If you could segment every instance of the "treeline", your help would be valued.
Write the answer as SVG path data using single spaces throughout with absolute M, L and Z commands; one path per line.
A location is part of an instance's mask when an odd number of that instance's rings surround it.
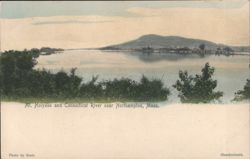
M 80 77 L 75 74 L 76 68 L 72 69 L 68 75 L 64 70 L 54 74 L 44 69 L 42 70 L 37 70 L 33 69 L 37 63 L 36 58 L 39 57 L 39 50 L 33 49 L 29 51 L 26 50 L 22 51 L 5 51 L 0 57 L 0 89 L 4 98 L 18 99 L 21 98 L 28 98 L 32 97 L 37 99 L 41 98 L 64 99 L 71 99 L 76 98 L 96 100 L 103 99 L 111 101 L 115 100 L 134 101 L 160 101 L 167 100 L 170 93 L 168 88 L 165 88 L 162 81 L 157 79 L 149 80 L 147 77 L 143 76 L 139 82 L 126 78 L 97 82 L 97 77 L 93 77 L 91 81 L 84 83 Z
M 153 79 L 151 80 L 144 76 L 143 75 L 139 82 L 126 78 L 117 79 L 102 81 L 98 82 L 98 76 L 94 76 L 89 82 L 83 82 L 82 78 L 76 75 L 76 68 L 74 68 L 68 73 L 61 71 L 57 73 L 52 73 L 47 70 L 37 70 L 33 69 L 37 63 L 36 59 L 40 56 L 40 50 L 36 49 L 31 50 L 17 51 L 12 50 L 2 53 L 0 57 L 0 88 L 1 96 L 6 99 L 16 100 L 28 98 L 45 99 L 53 99 L 54 101 L 58 101 L 58 99 L 79 99 L 95 101 L 101 100 L 104 101 L 163 101 L 167 100 L 170 94 L 169 88 L 166 88 L 161 80 L 157 79 Z M 223 92 L 214 90 L 217 86 L 217 81 L 212 78 L 214 73 L 215 69 L 206 63 L 200 74 L 193 75 L 189 75 L 187 71 L 179 71 L 179 78 L 173 86 L 178 91 L 181 102 L 186 103 L 208 103 L 214 101 L 219 101 L 223 94 Z M 236 92 L 234 101 L 250 99 L 250 80 L 248 79 L 246 84 L 242 90 Z
M 42 55 L 49 55 L 59 52 L 63 51 L 63 49 L 59 48 L 53 48 L 47 47 L 43 47 L 39 49 L 35 48 L 31 49 L 32 52 L 36 51 L 34 52 L 39 52 L 41 56 Z

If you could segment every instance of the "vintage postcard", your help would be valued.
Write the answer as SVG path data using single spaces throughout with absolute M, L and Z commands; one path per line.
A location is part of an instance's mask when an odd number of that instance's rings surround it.
M 250 96 L 250 73 L 249 69 L 250 59 L 249 0 L 180 1 L 0 1 L 0 97 L 1 119 L 1 159 L 18 159 L 22 158 L 39 159 L 221 159 L 250 159 L 250 141 L 249 136 L 250 130 L 250 108 L 249 104 Z

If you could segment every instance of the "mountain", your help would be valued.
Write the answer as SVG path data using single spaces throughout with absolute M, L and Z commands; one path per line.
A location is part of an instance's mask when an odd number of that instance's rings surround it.
M 178 36 L 163 36 L 152 34 L 148 34 L 150 35 L 145 35 L 138 38 L 138 39 L 127 42 L 121 44 L 113 45 L 101 48 L 101 49 L 105 50 L 112 49 L 124 50 L 133 49 L 139 49 L 147 47 L 150 47 L 155 49 L 164 48 L 171 48 L 182 47 L 195 48 L 199 48 L 200 43 L 201 44 L 205 44 L 206 49 L 216 50 L 219 47 L 226 47 L 226 45 L 222 44 L 216 44 L 216 43 L 205 40 L 197 39 L 186 38 Z M 243 47 L 231 47 L 234 49 L 241 50 L 249 49 L 249 47 L 245 47 L 247 46 Z

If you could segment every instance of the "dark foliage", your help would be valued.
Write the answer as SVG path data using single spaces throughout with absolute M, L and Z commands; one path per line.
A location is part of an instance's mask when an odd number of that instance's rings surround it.
M 201 75 L 189 76 L 187 71 L 181 71 L 179 72 L 179 76 L 180 80 L 177 80 L 176 84 L 172 86 L 175 88 L 180 92 L 179 95 L 178 95 L 183 103 L 208 103 L 212 101 L 218 100 L 221 96 L 222 98 L 223 93 L 219 91 L 215 92 L 214 89 L 215 89 L 217 85 L 217 81 L 212 79 L 212 76 L 214 72 L 214 68 L 212 67 L 207 63 L 206 63 L 204 68 L 202 69 L 202 73 Z
M 201 50 L 205 50 L 205 43 L 204 45 L 203 43 L 199 45 L 199 47 Z
M 125 78 L 119 79 L 115 79 L 111 81 L 106 81 L 99 84 L 101 84 L 104 91 L 104 96 L 113 99 L 129 99 L 139 101 L 143 101 L 160 100 L 158 101 L 166 100 L 168 96 L 170 93 L 168 89 L 163 87 L 163 82 L 160 80 L 155 79 L 151 80 L 144 76 L 143 75 L 139 83 L 133 80 Z
M 40 54 L 40 49 L 31 49 L 33 50 L 15 51 L 7 51 L 1 54 L 0 59 L 0 89 L 4 97 L 17 98 L 57 98 L 70 99 L 74 98 L 95 99 L 105 99 L 120 100 L 141 101 L 166 100 L 169 94 L 170 94 L 168 89 L 164 87 L 162 81 L 158 80 L 150 80 L 144 76 L 142 78 L 140 82 L 137 82 L 126 78 L 97 82 L 98 77 L 93 77 L 91 81 L 83 83 L 81 78 L 76 75 L 76 68 L 71 69 L 69 74 L 63 71 L 53 74 L 45 69 L 41 70 L 37 70 L 33 69 L 37 63 L 36 59 Z
M 80 95 L 81 97 L 90 99 L 99 98 L 103 97 L 103 91 L 102 87 L 100 83 L 97 83 L 98 76 L 93 76 L 91 81 L 87 82 L 88 83 L 83 83 L 80 88 Z
M 250 79 L 247 79 L 247 81 L 243 89 L 244 90 L 240 90 L 235 93 L 235 96 L 234 101 L 249 100 L 250 98 Z
M 26 51 L 28 50 L 20 51 L 15 51 L 11 50 L 5 52 L 1 54 L 0 59 L 1 77 L 0 81 L 2 82 L 1 87 L 2 90 L 5 95 L 21 94 L 23 93 L 24 95 L 27 94 L 27 90 L 22 88 L 29 82 L 26 79 L 29 73 L 36 64 L 36 59 L 39 55 L 39 52 L 35 51 Z

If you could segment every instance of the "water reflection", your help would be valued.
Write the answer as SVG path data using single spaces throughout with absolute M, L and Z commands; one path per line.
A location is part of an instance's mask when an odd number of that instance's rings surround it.
M 186 59 L 198 59 L 206 57 L 210 56 L 209 55 L 203 56 L 205 55 L 193 54 L 185 54 L 169 53 L 152 53 L 136 52 L 132 52 L 130 53 L 126 53 L 127 55 L 132 56 L 133 56 L 144 62 L 150 62 L 167 61 L 178 61 Z
M 171 90 L 171 95 L 168 102 L 174 102 L 178 101 L 177 92 L 172 86 L 178 78 L 178 74 L 179 70 L 186 70 L 193 75 L 201 73 L 201 68 L 206 64 L 204 63 L 209 62 L 211 66 L 215 67 L 215 72 L 214 77 L 218 82 L 217 90 L 224 91 L 223 102 L 230 102 L 233 98 L 235 92 L 243 88 L 246 80 L 249 76 L 249 70 L 248 68 L 249 60 L 248 56 L 234 55 L 236 56 L 217 56 L 213 55 L 207 56 L 201 56 L 197 54 L 183 54 L 183 55 L 171 53 L 152 53 L 111 51 L 111 52 L 96 50 L 74 50 L 72 51 L 66 51 L 60 54 L 55 54 L 48 56 L 40 56 L 38 59 L 38 64 L 35 68 L 44 68 L 56 72 L 62 70 L 62 69 L 68 72 L 72 68 L 78 68 L 76 73 L 83 78 L 84 82 L 91 80 L 93 75 L 99 75 L 99 80 L 111 80 L 115 78 L 119 78 L 126 77 L 137 81 L 144 75 L 151 79 L 155 78 L 163 80 L 165 86 L 169 87 Z

